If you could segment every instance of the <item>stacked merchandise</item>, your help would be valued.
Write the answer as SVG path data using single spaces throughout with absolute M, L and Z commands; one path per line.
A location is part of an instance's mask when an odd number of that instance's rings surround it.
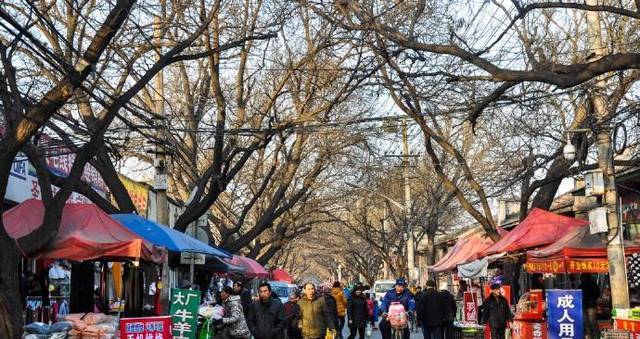
M 70 314 L 64 317 L 65 320 L 71 322 L 73 329 L 69 333 L 69 339 L 115 339 L 118 328 L 118 318 L 100 313 L 87 313 L 85 314 Z
M 61 322 L 51 325 L 39 322 L 35 322 L 29 324 L 24 327 L 24 333 L 22 337 L 24 339 L 63 339 L 67 338 L 69 330 L 71 330 L 72 326 L 71 322 Z
M 627 309 L 614 309 L 612 312 L 614 323 L 614 329 L 628 331 L 633 339 L 640 338 L 640 306 L 635 308 Z
M 627 268 L 628 276 L 628 282 L 630 287 L 632 288 L 636 287 L 640 287 L 640 253 L 633 253 L 628 259 L 628 270 Z

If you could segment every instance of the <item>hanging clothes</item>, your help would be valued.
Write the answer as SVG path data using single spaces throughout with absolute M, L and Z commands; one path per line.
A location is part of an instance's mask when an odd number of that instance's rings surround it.
M 71 284 L 71 292 L 69 309 L 71 313 L 80 313 L 93 312 L 94 300 L 94 266 L 92 262 L 84 262 L 80 263 L 72 263 Z
M 144 294 L 143 277 L 142 272 L 139 267 L 137 267 L 131 264 L 127 264 L 124 269 L 124 296 L 125 304 L 124 317 L 139 317 L 143 316 L 143 302 Z
M 632 288 L 636 287 L 640 287 L 640 253 L 633 253 L 628 259 L 628 266 L 627 270 L 628 274 L 628 282 L 630 287 Z
M 118 299 L 122 299 L 123 295 L 123 291 L 122 268 L 122 263 L 118 262 L 114 262 L 111 269 L 112 273 L 112 277 L 115 291 L 115 297 Z

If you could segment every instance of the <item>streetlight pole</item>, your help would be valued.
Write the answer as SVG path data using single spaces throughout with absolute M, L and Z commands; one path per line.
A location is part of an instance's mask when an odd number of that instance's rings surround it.
M 404 190 L 405 229 L 407 233 L 407 257 L 408 279 L 412 283 L 415 278 L 415 264 L 414 241 L 413 227 L 411 219 L 411 192 L 409 178 L 409 151 L 408 140 L 407 121 L 403 119 L 403 128 L 402 132 L 403 140 L 403 168 Z

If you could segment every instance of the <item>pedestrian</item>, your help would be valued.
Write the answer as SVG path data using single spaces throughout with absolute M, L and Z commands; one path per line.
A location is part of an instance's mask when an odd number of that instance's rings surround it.
M 342 339 L 342 331 L 345 325 L 345 319 L 347 311 L 346 309 L 347 307 L 348 299 L 345 295 L 344 290 L 343 290 L 340 282 L 336 281 L 333 285 L 331 293 L 333 297 L 336 301 L 336 306 L 338 322 L 337 329 L 337 339 Z
M 436 289 L 435 281 L 429 280 L 426 285 L 426 289 L 422 294 L 421 298 L 417 303 L 417 317 L 421 322 L 423 330 L 423 335 L 425 339 L 442 339 L 442 326 L 444 319 L 444 313 L 445 313 L 442 296 Z
M 311 283 L 305 284 L 303 289 L 304 295 L 299 301 L 300 311 L 300 318 L 299 327 L 301 330 L 303 339 L 320 339 L 325 337 L 327 330 L 331 331 L 335 331 L 335 324 L 328 310 L 325 298 L 322 297 L 316 294 L 315 286 Z
M 491 284 L 491 295 L 483 302 L 482 320 L 482 324 L 489 326 L 491 334 L 491 339 L 505 339 L 505 333 L 508 321 L 512 320 L 512 316 L 507 299 L 501 294 L 501 284 L 497 283 Z
M 446 284 L 440 287 L 440 293 L 442 301 L 443 309 L 443 318 L 442 327 L 443 335 L 444 339 L 454 339 L 454 321 L 456 316 L 457 310 L 457 306 L 454 295 L 446 288 Z
M 302 339 L 302 334 L 299 327 L 300 317 L 300 305 L 298 304 L 299 296 L 297 291 L 294 291 L 289 294 L 288 300 L 284 305 L 285 314 L 287 322 L 287 327 L 286 339 Z
M 367 303 L 368 315 L 368 319 L 373 329 L 376 329 L 375 319 L 376 313 L 376 305 L 377 307 L 375 300 L 371 297 L 370 293 L 365 293 L 365 298 Z
M 415 289 L 414 298 L 416 301 L 417 302 L 419 301 L 421 297 L 423 292 L 422 293 L 422 288 L 421 286 L 417 286 Z
M 224 315 L 222 319 L 214 320 L 214 326 L 217 328 L 221 328 L 220 334 L 216 334 L 216 338 L 227 339 L 249 339 L 251 334 L 247 325 L 242 308 L 240 296 L 236 295 L 233 295 L 233 289 L 229 286 L 224 286 L 220 294 L 224 311 Z
M 391 326 L 389 321 L 387 318 L 387 314 L 392 303 L 400 303 L 404 308 L 406 312 L 413 312 L 415 308 L 415 300 L 413 296 L 407 288 L 406 280 L 403 278 L 397 278 L 393 288 L 387 291 L 382 299 L 382 303 L 381 310 L 382 314 L 379 326 L 383 339 L 391 338 Z M 410 333 L 408 329 L 403 330 L 403 339 L 410 339 Z
M 335 298 L 333 297 L 331 288 L 325 287 L 323 289 L 325 301 L 329 313 L 332 320 L 334 324 L 334 327 L 338 332 L 339 322 L 337 306 L 337 302 Z
M 282 303 L 277 299 L 272 299 L 272 289 L 269 283 L 263 282 L 258 286 L 259 300 L 252 303 L 250 307 L 248 322 L 248 326 L 251 333 L 255 339 L 280 339 L 284 337 L 286 325 L 286 317 Z
M 586 339 L 599 338 L 599 331 L 597 319 L 597 301 L 600 296 L 600 290 L 598 285 L 593 280 L 591 274 L 582 274 L 580 278 L 581 282 L 580 289 L 582 290 L 583 300 L 582 307 L 583 305 L 584 323 L 584 333 Z
M 235 281 L 233 284 L 233 289 L 234 295 L 239 295 L 240 297 L 244 315 L 245 315 L 245 320 L 248 316 L 248 313 L 253 301 L 251 294 L 244 286 L 243 281 Z
M 347 307 L 348 321 L 348 325 L 350 332 L 348 339 L 354 339 L 357 333 L 359 333 L 359 339 L 365 339 L 365 330 L 369 316 L 369 312 L 366 299 L 364 295 L 362 286 L 356 286 L 354 291 L 351 294 L 351 298 L 348 303 Z

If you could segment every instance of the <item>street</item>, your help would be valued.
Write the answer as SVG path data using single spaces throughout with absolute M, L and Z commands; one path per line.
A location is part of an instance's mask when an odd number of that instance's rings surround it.
M 412 333 L 410 338 L 413 339 L 422 339 L 423 337 L 422 333 L 419 329 L 418 332 L 414 332 Z M 374 339 L 382 339 L 382 337 L 379 330 L 373 330 L 371 338 Z M 348 328 L 343 329 L 343 338 L 348 338 L 349 332 Z M 355 337 L 358 338 L 358 336 Z

